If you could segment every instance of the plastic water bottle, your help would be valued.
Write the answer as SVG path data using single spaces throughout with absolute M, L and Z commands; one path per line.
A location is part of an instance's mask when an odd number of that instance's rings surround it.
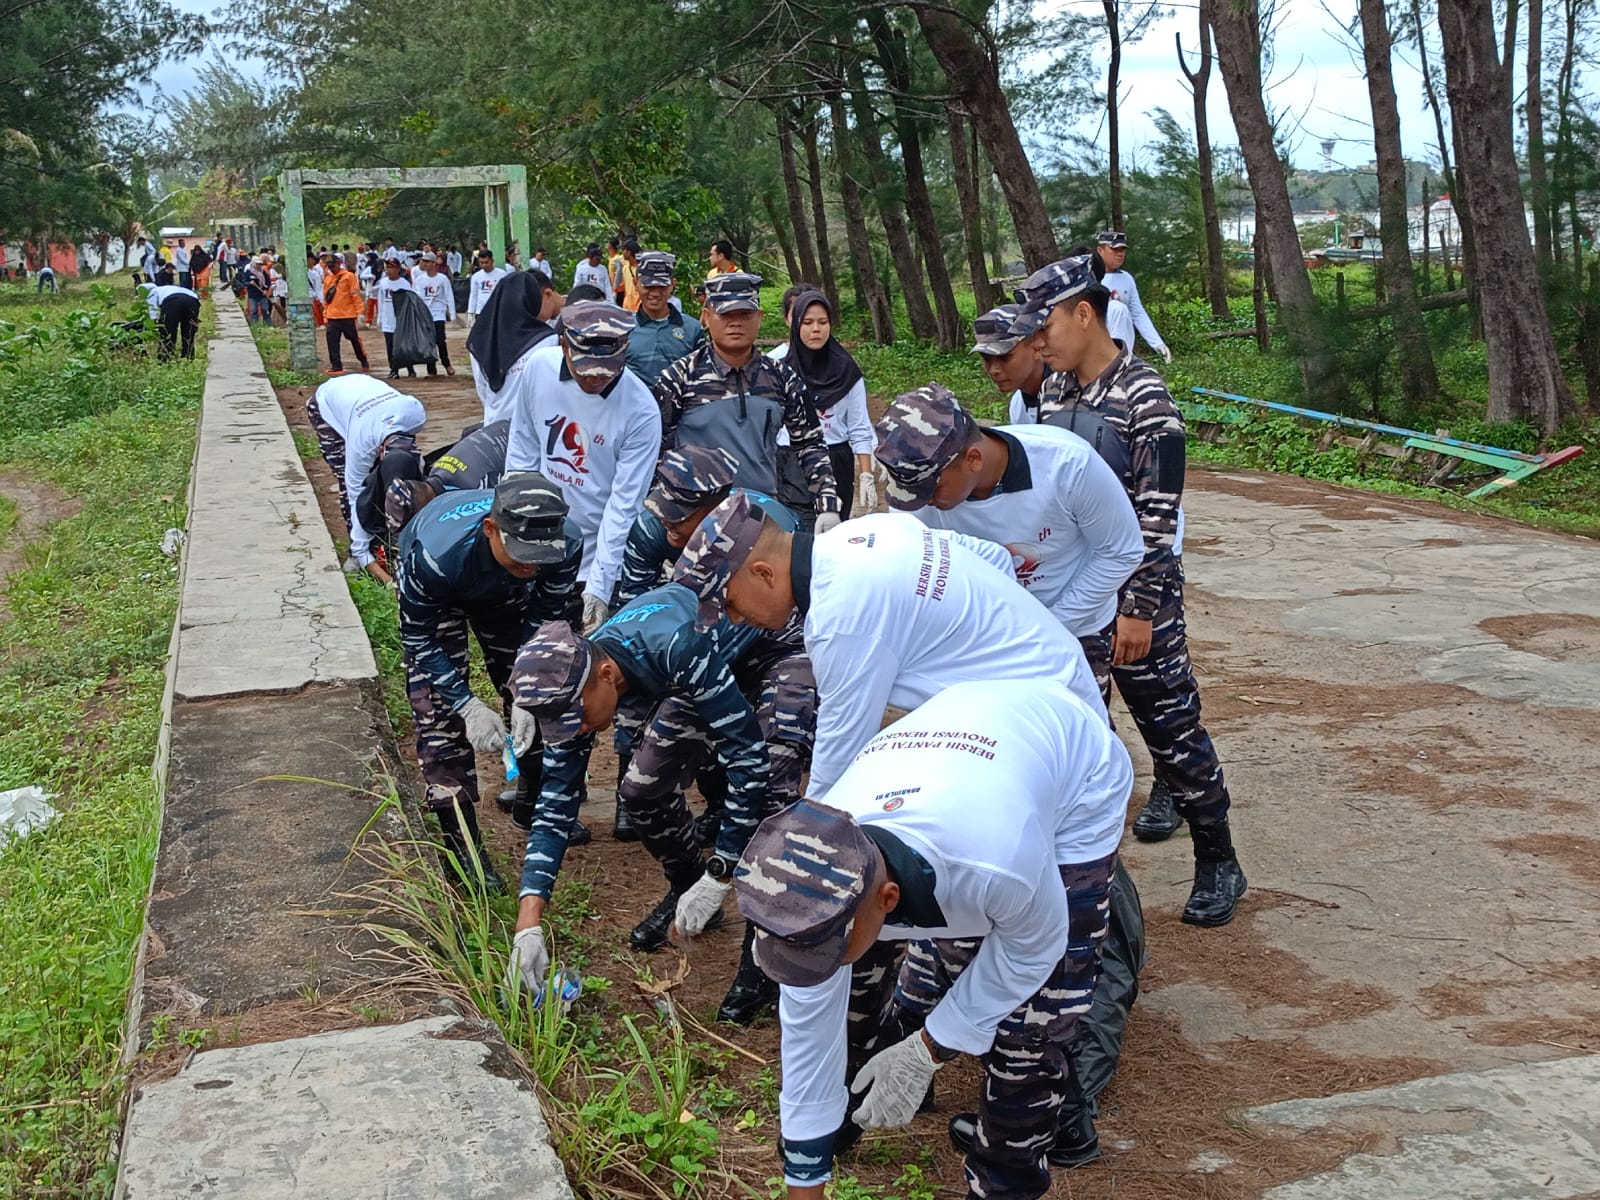
M 562 1016 L 566 1015 L 582 994 L 582 978 L 576 971 L 561 966 L 557 971 L 545 989 L 533 998 L 533 1006 L 535 1010 L 541 1009 L 547 992 L 561 1007 Z

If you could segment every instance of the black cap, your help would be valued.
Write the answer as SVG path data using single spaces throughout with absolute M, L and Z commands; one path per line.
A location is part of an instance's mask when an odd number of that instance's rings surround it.
M 544 565 L 559 562 L 567 555 L 564 525 L 568 512 L 568 506 L 559 488 L 542 474 L 533 470 L 506 476 L 495 489 L 491 515 L 504 538 L 505 547 L 512 560 L 519 563 Z

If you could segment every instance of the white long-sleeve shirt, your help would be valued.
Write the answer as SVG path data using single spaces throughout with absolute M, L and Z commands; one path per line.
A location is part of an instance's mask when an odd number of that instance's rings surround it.
M 827 803 L 851 814 L 860 825 L 889 832 L 923 858 L 934 874 L 933 896 L 947 924 L 939 928 L 885 925 L 879 940 L 982 937 L 981 950 L 927 1017 L 926 1032 L 938 1044 L 978 1056 L 991 1048 L 998 1025 L 1042 987 L 1068 949 L 1068 908 L 1058 866 L 1095 861 L 1113 853 L 1120 842 L 1133 775 L 1128 754 L 1098 709 L 1087 706 L 1057 679 L 956 683 L 868 741 L 828 794 Z M 842 1125 L 848 1100 L 845 1081 L 851 967 L 843 964 L 828 980 L 811 987 L 782 986 L 779 1008 L 782 1058 L 781 1127 L 785 1139 L 808 1140 L 830 1135 Z
M 852 453 L 872 455 L 877 446 L 877 438 L 868 411 L 865 381 L 861 378 L 832 409 L 816 408 L 825 443 L 831 445 L 848 442 Z M 767 352 L 768 357 L 778 360 L 785 360 L 789 357 L 790 343 L 784 342 Z M 790 444 L 787 428 L 780 428 L 776 443 L 782 447 Z
M 537 470 L 561 487 L 571 517 L 582 531 L 584 542 L 582 574 L 584 590 L 609 601 L 621 569 L 625 543 L 652 480 L 661 444 L 661 413 L 649 388 L 626 367 L 604 394 L 587 395 L 569 372 L 561 345 L 547 341 L 522 357 L 527 365 L 500 392 L 511 406 L 506 471 Z
M 818 713 L 808 796 L 823 799 L 855 755 L 880 728 L 886 706 L 913 709 L 951 685 L 971 680 L 1054 679 L 1062 682 L 1105 720 L 1105 708 L 1080 644 L 1044 606 L 1016 582 L 1011 551 L 998 544 L 926 526 L 908 513 L 866 514 L 813 539 L 808 605 L 804 605 L 804 640 L 817 682 Z
M 375 281 L 373 290 L 378 302 L 380 330 L 389 334 L 396 330 L 396 319 L 393 297 L 399 291 L 415 291 L 409 280 L 402 276 L 391 280 L 386 276 Z
M 1001 543 L 1011 552 L 1017 580 L 1055 615 L 1071 635 L 1080 638 L 1099 632 L 1115 617 L 1119 589 L 1144 559 L 1144 544 L 1140 525 L 1119 478 L 1089 444 L 1074 433 L 1046 425 L 1022 425 L 988 430 L 1005 441 L 1010 455 L 1006 471 L 990 497 L 970 499 L 945 512 L 928 505 L 913 514 L 929 526 Z
M 605 264 L 592 264 L 586 259 L 581 259 L 574 270 L 573 287 L 588 285 L 600 289 L 604 294 L 607 302 L 615 302 L 615 292 Z
M 475 315 L 481 311 L 496 285 L 506 272 L 501 267 L 486 271 L 480 269 L 473 272 L 469 282 L 469 292 L 468 313 Z
M 446 254 L 446 261 L 452 276 L 457 276 L 460 274 L 463 261 L 461 253 L 457 251 L 451 251 Z
M 549 339 L 555 337 L 555 333 L 552 329 L 549 334 L 532 345 L 517 358 L 507 371 L 503 385 L 498 392 L 493 389 L 487 376 L 469 350 L 468 355 L 469 367 L 476 391 L 484 409 L 484 424 L 492 424 L 498 421 L 511 419 L 517 393 L 517 379 L 525 369 L 532 353 L 541 346 L 549 344 Z
M 180 286 L 143 283 L 139 287 L 147 306 L 150 319 L 154 321 L 160 320 L 160 304 L 172 296 L 187 296 L 198 301 L 200 297 L 195 291 Z
M 309 293 L 312 299 L 320 303 L 324 298 L 324 284 L 325 274 L 319 263 L 309 267 L 307 271 Z
M 380 446 L 388 437 L 401 432 L 417 433 L 426 423 L 426 413 L 421 403 L 372 376 L 357 374 L 334 378 L 318 386 L 315 397 L 320 415 L 345 441 L 345 487 L 350 509 L 350 552 L 358 564 L 364 567 L 375 559 L 371 551 L 371 533 L 361 525 L 356 502 Z
M 188 272 L 190 263 L 190 251 L 185 247 L 180 245 L 173 249 L 173 261 L 175 270 L 181 272 Z
M 450 279 L 442 273 L 429 276 L 425 271 L 414 279 L 414 288 L 427 305 L 431 315 L 435 321 L 452 321 L 456 315 L 454 294 Z
M 1103 285 L 1112 292 L 1113 301 L 1119 301 L 1126 305 L 1131 315 L 1132 325 L 1144 339 L 1151 349 L 1159 352 L 1165 349 L 1165 343 L 1142 304 L 1134 277 L 1127 270 L 1107 271 L 1102 281 Z M 1121 340 L 1118 329 L 1114 329 L 1108 312 L 1107 325 L 1113 339 Z M 1125 345 L 1133 349 L 1133 336 L 1131 330 L 1123 329 L 1127 336 Z

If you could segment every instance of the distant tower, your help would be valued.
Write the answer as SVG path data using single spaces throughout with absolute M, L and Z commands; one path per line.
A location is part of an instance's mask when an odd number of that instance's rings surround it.
M 1333 169 L 1333 154 L 1336 142 L 1330 139 L 1321 141 L 1321 146 L 1323 162 L 1323 168 L 1325 171 Z

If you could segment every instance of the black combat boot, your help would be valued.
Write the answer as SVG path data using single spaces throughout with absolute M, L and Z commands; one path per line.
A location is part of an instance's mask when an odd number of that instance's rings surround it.
M 509 815 L 514 825 L 526 832 L 531 828 L 542 784 L 542 747 L 535 747 L 518 760 L 518 777 L 513 787 L 501 792 L 497 799 L 498 808 Z
M 1146 842 L 1161 842 L 1171 837 L 1183 824 L 1183 818 L 1178 814 L 1172 794 L 1164 780 L 1158 775 L 1153 781 L 1148 801 L 1134 822 L 1132 829 L 1136 839 Z
M 1070 1112 L 1064 1107 L 1061 1113 L 1056 1138 L 1047 1154 L 1048 1161 L 1055 1166 L 1069 1168 L 1085 1164 L 1099 1157 L 1099 1145 L 1092 1118 L 1087 1106 L 1073 1106 Z M 963 1112 L 954 1115 L 947 1126 L 952 1145 L 963 1154 L 971 1154 L 976 1143 L 977 1113 Z
M 752 949 L 755 931 L 755 926 L 747 923 L 738 969 L 717 1013 L 717 1020 L 742 1025 L 750 1025 L 768 1008 L 776 1004 L 779 993 L 779 986 L 763 973 L 754 961 Z
M 705 848 L 713 848 L 720 832 L 728 790 L 727 776 L 719 769 L 712 769 L 699 776 L 696 781 L 706 805 L 704 812 L 694 820 L 698 844 Z
M 617 784 L 613 830 L 612 835 L 615 841 L 629 842 L 641 840 L 633 818 L 624 805 L 621 792 L 621 786 L 631 760 L 631 756 L 618 755 Z
M 682 894 L 681 890 L 672 887 L 663 898 L 630 933 L 630 943 L 634 949 L 643 952 L 654 952 L 666 946 L 669 942 L 678 902 Z M 707 924 L 706 931 L 721 927 L 724 919 L 723 913 L 719 911 Z
M 1192 892 L 1180 918 L 1186 923 L 1201 926 L 1221 926 L 1233 920 L 1237 901 L 1246 894 L 1247 881 L 1236 857 L 1228 824 L 1225 819 L 1211 824 L 1194 824 L 1191 828 L 1196 863 Z
M 477 820 L 475 804 L 462 803 L 458 820 L 456 806 L 435 810 L 440 823 L 443 846 L 447 852 L 442 858 L 446 873 L 456 886 L 474 890 L 481 888 L 488 893 L 504 891 L 504 881 L 494 869 L 487 855 Z

